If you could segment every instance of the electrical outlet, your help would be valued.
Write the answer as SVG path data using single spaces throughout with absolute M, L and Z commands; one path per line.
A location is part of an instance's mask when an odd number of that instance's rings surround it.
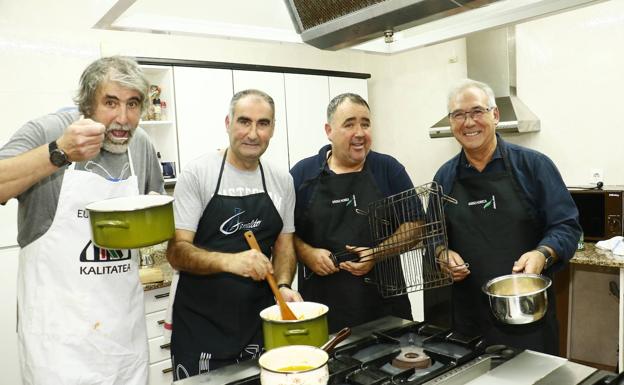
M 596 168 L 594 169 L 590 169 L 590 183 L 594 185 L 595 185 L 599 182 L 603 182 L 604 184 L 604 177 L 603 170 L 601 169 Z

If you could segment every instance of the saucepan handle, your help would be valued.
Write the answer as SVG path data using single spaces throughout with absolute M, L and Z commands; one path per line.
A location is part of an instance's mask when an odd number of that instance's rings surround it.
M 292 329 L 284 331 L 284 335 L 288 336 L 299 335 L 307 335 L 309 334 L 309 330 L 307 329 Z
M 124 228 L 129 228 L 129 223 L 125 221 L 115 220 L 101 220 L 95 222 L 95 226 L 100 227 L 105 227 Z

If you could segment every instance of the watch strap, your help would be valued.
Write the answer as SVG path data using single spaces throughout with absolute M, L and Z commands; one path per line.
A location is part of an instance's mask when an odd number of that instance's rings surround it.
M 545 259 L 544 270 L 550 268 L 554 263 L 554 258 L 548 248 L 545 247 L 540 245 L 535 249 L 543 255 Z
M 72 163 L 69 161 L 66 153 L 58 147 L 56 140 L 51 142 L 50 142 L 48 146 L 50 158 L 51 163 L 56 166 L 61 167 Z

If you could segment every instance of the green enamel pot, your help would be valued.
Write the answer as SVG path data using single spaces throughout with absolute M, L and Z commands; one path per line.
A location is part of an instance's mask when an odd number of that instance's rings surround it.
M 91 226 L 93 243 L 99 247 L 109 249 L 136 249 L 161 243 L 172 238 L 175 231 L 173 215 L 173 197 L 166 195 L 140 195 L 136 196 L 114 198 L 90 203 L 85 207 L 89 212 L 89 218 Z
M 280 346 L 297 345 L 306 345 L 320 347 L 328 341 L 328 326 L 327 319 L 328 307 L 322 304 L 311 302 L 288 302 L 289 307 L 297 317 L 297 320 L 282 320 L 281 317 L 279 306 L 275 305 L 265 309 L 260 312 L 262 323 L 265 349 L 269 350 Z

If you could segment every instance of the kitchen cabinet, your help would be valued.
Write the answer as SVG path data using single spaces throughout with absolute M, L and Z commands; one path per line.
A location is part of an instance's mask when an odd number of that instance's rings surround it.
M 364 79 L 353 78 L 337 77 L 329 77 L 329 100 L 340 94 L 345 93 L 354 93 L 359 95 L 363 98 L 368 101 L 368 96 L 367 81 Z
M 0 294 L 3 298 L 0 302 L 0 332 L 0 376 L 2 384 L 20 384 L 21 380 L 17 342 L 17 279 L 19 247 L 10 247 L 4 248 L 0 247 L 0 260 L 2 264 L 2 269 L 0 269 Z
M 327 76 L 292 74 L 285 74 L 284 86 L 286 95 L 287 124 L 289 131 L 289 159 L 291 168 L 300 160 L 313 155 L 317 153 L 321 146 L 329 143 L 325 133 L 324 127 L 326 120 L 326 110 L 329 99 L 329 80 Z
M 190 161 L 205 153 L 228 146 L 228 139 L 225 127 L 225 118 L 229 109 L 229 102 L 233 94 L 232 75 L 232 70 L 189 67 L 179 67 L 174 67 L 176 102 L 176 110 L 178 133 L 178 140 L 180 171 Z
M 169 299 L 169 292 L 170 286 L 145 291 L 145 304 L 146 324 L 149 352 L 149 385 L 171 384 L 173 380 L 171 359 L 170 358 L 170 345 L 164 341 L 163 330 L 166 310 Z

